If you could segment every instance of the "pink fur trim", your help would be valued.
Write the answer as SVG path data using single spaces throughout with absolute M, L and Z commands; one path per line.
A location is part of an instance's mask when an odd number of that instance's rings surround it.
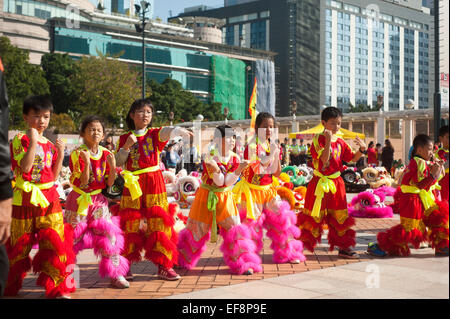
M 284 248 L 280 248 L 279 245 L 272 241 L 271 247 L 274 251 L 273 258 L 274 263 L 285 263 L 294 260 L 298 260 L 303 263 L 307 258 L 303 255 L 303 242 L 294 239 L 286 243 L 286 245 Z
M 105 235 L 110 234 L 122 234 L 122 230 L 121 230 L 120 226 L 119 226 L 113 222 L 108 220 L 105 218 L 100 218 L 98 219 L 93 221 L 89 223 L 89 228 L 96 230 L 93 232 L 97 233 L 101 233 Z
M 99 265 L 99 273 L 101 277 L 108 277 L 114 279 L 120 276 L 124 276 L 128 273 L 130 264 L 129 263 L 128 259 L 122 256 L 118 255 L 117 257 L 119 261 L 119 263 L 116 267 L 113 262 L 111 258 L 105 257 L 102 258 Z
M 115 243 L 113 244 L 107 236 L 101 235 L 95 235 L 94 238 L 93 248 L 96 255 L 103 255 L 110 256 L 122 253 L 124 248 L 125 240 L 122 234 L 113 234 L 115 237 Z
M 348 210 L 349 216 L 353 217 L 364 218 L 392 218 L 393 216 L 393 211 L 392 207 L 388 206 L 387 207 L 377 208 L 372 207 L 368 207 L 364 210 L 356 210 L 350 207 L 349 208 Z
M 220 248 L 223 254 L 224 261 L 229 267 L 232 273 L 238 274 L 240 275 L 252 268 L 254 272 L 261 272 L 262 270 L 260 257 L 255 252 L 256 247 L 250 237 L 250 232 L 247 225 L 242 224 L 232 227 L 229 231 L 222 230 L 222 235 L 224 240 Z
M 274 228 L 280 231 L 286 230 L 297 223 L 297 217 L 294 211 L 290 211 L 290 206 L 286 201 L 282 201 L 279 206 L 278 214 L 267 209 L 263 211 L 267 217 L 264 222 L 264 226 L 269 229 Z
M 192 233 L 189 229 L 185 228 L 179 233 L 178 238 L 178 244 L 177 246 L 179 254 L 178 255 L 178 264 L 186 269 L 191 269 L 195 267 L 199 260 L 202 254 L 207 248 L 206 243 L 210 238 L 210 233 L 207 234 L 197 242 L 193 237 Z M 190 262 L 185 259 L 185 255 L 190 261 Z M 193 251 L 195 248 L 195 252 Z

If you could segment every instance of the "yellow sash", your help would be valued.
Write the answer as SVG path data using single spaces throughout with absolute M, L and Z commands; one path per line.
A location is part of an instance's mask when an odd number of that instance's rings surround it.
M 22 180 L 24 179 L 20 177 L 16 179 L 16 182 L 13 199 L 13 205 L 20 206 L 22 205 L 22 191 L 29 193 L 30 191 L 31 193 L 30 203 L 37 207 L 39 205 L 43 208 L 49 207 L 49 203 L 45 196 L 41 190 L 45 189 L 49 189 L 55 185 L 53 181 L 48 183 L 40 184 Z
M 208 196 L 207 203 L 207 207 L 209 211 L 211 211 L 213 215 L 211 231 L 211 242 L 213 243 L 217 242 L 217 230 L 216 211 L 216 207 L 218 202 L 218 198 L 216 194 L 214 193 L 220 193 L 228 191 L 231 191 L 231 187 L 222 187 L 222 188 L 215 186 L 204 184 L 202 184 L 201 187 L 209 191 Z
M 424 207 L 425 211 L 426 211 L 436 205 L 435 201 L 435 197 L 433 193 L 432 194 L 432 190 L 441 188 L 437 185 L 433 185 L 430 189 L 431 190 L 427 191 L 424 189 L 419 189 L 419 188 L 415 186 L 401 185 L 401 190 L 403 193 L 418 194 Z
M 155 172 L 161 169 L 159 165 L 156 166 L 149 167 L 139 170 L 133 171 L 129 171 L 125 170 L 121 172 L 122 177 L 123 175 L 124 181 L 124 186 L 129 189 L 132 199 L 133 200 L 134 200 L 142 196 L 142 192 L 141 188 L 139 184 L 139 179 L 138 175 L 150 172 Z
M 252 195 L 250 189 L 261 190 L 268 190 L 273 184 L 263 185 L 255 185 L 248 182 L 244 179 L 242 179 L 233 187 L 233 192 L 235 195 L 236 204 L 240 204 L 241 200 L 241 196 L 243 193 L 246 198 L 247 219 L 256 220 L 253 207 L 254 203 Z
M 316 186 L 315 193 L 315 197 L 316 197 L 311 215 L 313 217 L 320 217 L 320 211 L 323 197 L 325 193 L 331 192 L 334 194 L 337 192 L 335 184 L 332 180 L 337 178 L 341 175 L 339 171 L 331 175 L 327 176 L 324 175 L 318 171 L 314 169 L 314 175 L 320 178 Z
M 102 189 L 98 189 L 88 193 L 75 186 L 73 186 L 73 190 L 77 193 L 81 195 L 77 198 L 78 208 L 77 213 L 83 216 L 87 215 L 88 206 L 92 204 L 92 200 L 91 196 L 101 193 Z

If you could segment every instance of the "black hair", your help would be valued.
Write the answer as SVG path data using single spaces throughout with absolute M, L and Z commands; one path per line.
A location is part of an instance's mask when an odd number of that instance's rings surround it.
M 275 126 L 275 117 L 271 114 L 267 112 L 262 112 L 258 114 L 255 121 L 255 126 L 256 132 L 261 125 L 265 119 L 273 119 Z
M 232 128 L 231 126 L 227 125 L 219 125 L 221 126 L 217 126 L 214 132 L 214 136 L 213 140 L 217 139 L 215 138 L 220 138 L 220 139 L 225 137 L 226 135 L 226 131 L 229 130 L 233 130 Z M 234 131 L 233 131 L 233 135 L 234 135 Z
M 145 106 L 149 106 L 151 109 L 153 114 L 154 112 L 154 108 L 149 98 L 143 98 L 145 99 L 140 99 L 136 100 L 133 102 L 127 115 L 125 120 L 127 125 L 130 130 L 134 130 L 135 129 L 135 125 L 133 120 L 130 116 L 131 113 L 134 113 L 141 108 Z M 153 119 L 153 116 L 152 119 L 148 127 L 151 127 Z
M 394 148 L 393 148 L 392 144 L 389 139 L 386 139 L 385 142 L 387 148 L 392 149 L 393 152 L 394 150 Z
M 443 126 L 439 129 L 439 134 L 438 136 L 442 137 L 447 133 L 449 133 L 449 126 L 447 125 Z
M 428 136 L 429 135 L 423 134 L 419 134 L 414 138 L 413 143 L 412 157 L 416 156 L 416 154 L 418 147 L 422 147 L 427 145 L 430 143 L 434 144 L 433 143 L 433 139 Z
M 340 118 L 338 117 L 342 118 L 343 116 L 343 114 L 341 110 L 335 107 L 328 107 L 324 109 L 321 114 L 321 120 L 326 122 L 331 119 Z
M 376 146 L 377 147 L 382 146 L 381 143 L 377 143 Z
M 53 105 L 51 101 L 47 96 L 41 95 L 33 95 L 35 96 L 30 96 L 25 99 L 23 103 L 23 114 L 26 115 L 32 110 L 37 111 L 35 112 L 44 111 L 49 111 L 53 114 Z
M 105 132 L 105 128 L 104 126 L 103 119 L 100 117 L 96 115 L 90 115 L 83 119 L 82 123 L 81 124 L 80 133 L 83 133 L 86 129 L 89 124 L 94 122 L 98 122 L 101 124 L 103 131 L 104 132 Z
M 371 140 L 368 146 L 369 149 L 371 147 L 374 146 L 374 142 L 372 141 Z

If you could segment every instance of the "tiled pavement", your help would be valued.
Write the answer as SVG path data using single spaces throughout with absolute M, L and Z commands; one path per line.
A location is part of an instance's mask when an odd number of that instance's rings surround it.
M 368 242 L 375 240 L 376 233 L 397 224 L 399 220 L 398 215 L 391 219 L 357 219 L 355 229 L 357 233 L 357 243 L 356 250 L 360 252 L 360 259 L 350 260 L 338 258 L 337 251 L 329 252 L 327 248 L 327 243 L 325 235 L 321 243 L 317 248 L 314 254 L 305 249 L 304 253 L 307 259 L 304 263 L 296 265 L 290 264 L 274 264 L 272 260 L 272 251 L 270 247 L 270 240 L 265 239 L 262 254 L 263 272 L 248 276 L 243 275 L 239 276 L 230 274 L 227 267 L 223 262 L 219 248 L 222 241 L 220 237 L 216 244 L 209 243 L 196 268 L 189 271 L 182 269 L 176 271 L 182 276 L 181 280 L 173 282 L 161 280 L 156 275 L 157 269 L 151 262 L 143 261 L 133 265 L 132 270 L 135 276 L 129 289 L 115 289 L 111 287 L 109 280 L 100 278 L 98 274 L 98 264 L 91 250 L 84 251 L 78 256 L 80 285 L 76 292 L 72 294 L 72 299 L 141 299 L 160 298 L 207 289 L 232 285 L 305 272 L 311 272 L 332 267 L 337 267 L 368 260 L 372 258 L 364 253 Z M 43 289 L 35 284 L 37 276 L 29 273 L 24 282 L 23 287 L 16 298 L 44 298 Z

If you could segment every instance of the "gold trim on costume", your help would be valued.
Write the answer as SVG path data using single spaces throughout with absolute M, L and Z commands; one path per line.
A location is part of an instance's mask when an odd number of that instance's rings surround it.
M 120 203 L 120 209 L 128 208 L 140 210 L 141 206 L 139 198 L 132 200 L 131 196 L 122 196 L 122 199 Z
M 421 219 L 415 219 L 403 217 L 400 217 L 400 222 L 404 229 L 408 232 L 412 231 L 413 229 L 417 229 L 423 233 L 426 231 L 426 227 L 424 223 Z
M 12 218 L 10 229 L 11 229 L 11 233 L 10 240 L 11 246 L 14 246 L 22 235 L 27 234 L 31 234 L 33 231 L 33 219 L 22 219 Z
M 161 218 L 151 218 L 147 219 L 147 231 L 148 233 L 157 232 L 163 232 L 170 238 L 172 234 L 171 227 L 165 225 L 163 219 Z
M 41 216 L 36 218 L 36 228 L 39 229 L 45 229 L 50 228 L 56 231 L 60 237 L 61 241 L 64 241 L 64 223 L 62 211 L 57 213 L 50 214 L 46 216 Z
M 146 197 L 146 207 L 160 206 L 161 207 L 165 210 L 167 211 L 168 207 L 167 193 L 165 191 L 164 193 L 156 194 L 147 194 Z

